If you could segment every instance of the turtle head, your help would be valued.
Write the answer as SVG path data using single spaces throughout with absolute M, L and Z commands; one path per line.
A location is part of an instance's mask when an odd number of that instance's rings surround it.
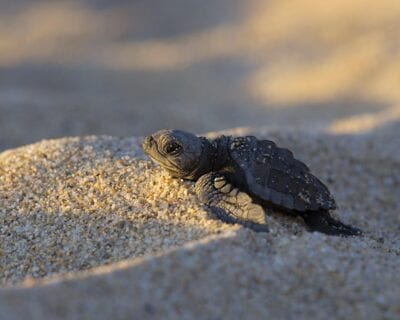
M 188 132 L 180 130 L 162 130 L 146 137 L 143 142 L 142 147 L 144 151 L 151 159 L 159 164 L 170 173 L 174 177 L 191 179 L 195 178 L 193 174 L 199 166 L 201 161 L 204 157 L 203 152 L 205 153 L 202 139 Z

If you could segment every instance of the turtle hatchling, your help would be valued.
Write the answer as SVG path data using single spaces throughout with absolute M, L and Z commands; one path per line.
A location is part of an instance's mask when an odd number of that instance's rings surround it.
M 336 209 L 336 204 L 328 189 L 317 177 L 313 175 L 304 163 L 294 158 L 292 152 L 286 149 L 278 147 L 274 142 L 267 140 L 260 140 L 253 136 L 238 137 L 224 136 L 211 140 L 180 130 L 162 130 L 144 138 L 143 147 L 144 152 L 164 168 L 174 177 L 196 181 L 195 190 L 200 201 L 211 209 L 217 217 L 228 223 L 238 223 L 257 231 L 268 231 L 264 211 L 270 209 L 302 217 L 310 231 L 318 231 L 329 235 L 352 236 L 361 234 L 361 230 L 344 224 L 330 216 L 329 211 Z

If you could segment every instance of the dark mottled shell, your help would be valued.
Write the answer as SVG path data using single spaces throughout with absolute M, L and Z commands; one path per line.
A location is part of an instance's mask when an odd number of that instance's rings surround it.
M 292 152 L 286 149 L 277 147 L 274 142 L 267 140 L 260 140 L 251 136 L 243 137 L 233 138 L 230 147 L 230 151 L 232 158 L 243 172 L 250 192 L 265 201 L 290 210 L 304 211 L 313 210 L 328 210 L 336 208 L 335 202 L 326 186 L 316 177 L 310 173 L 309 168 L 302 162 L 294 158 Z

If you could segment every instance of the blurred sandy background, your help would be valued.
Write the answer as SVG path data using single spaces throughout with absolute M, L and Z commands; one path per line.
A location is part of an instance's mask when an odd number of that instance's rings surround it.
M 36 1 L 0 1 L 0 150 L 43 139 L 70 135 L 107 134 L 124 136 L 143 135 L 159 128 L 176 127 L 202 132 L 239 126 L 272 125 L 304 126 L 308 128 L 325 128 L 336 133 L 361 133 L 398 124 L 400 117 L 400 2 L 396 0 L 335 0 L 323 1 L 301 0 L 286 1 L 280 0 L 260 1 L 194 0 Z

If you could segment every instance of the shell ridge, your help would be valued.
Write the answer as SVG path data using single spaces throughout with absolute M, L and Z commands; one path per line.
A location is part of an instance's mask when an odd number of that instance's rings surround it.
M 267 140 L 259 140 L 255 137 L 251 136 L 234 138 L 232 145 L 235 145 L 231 149 L 232 157 L 244 172 L 247 185 L 250 192 L 262 200 L 287 209 L 301 211 L 326 209 L 324 210 L 335 209 L 335 203 L 327 187 L 315 176 L 311 173 L 309 168 L 302 162 L 296 159 L 291 151 L 287 149 L 278 147 L 273 141 Z

